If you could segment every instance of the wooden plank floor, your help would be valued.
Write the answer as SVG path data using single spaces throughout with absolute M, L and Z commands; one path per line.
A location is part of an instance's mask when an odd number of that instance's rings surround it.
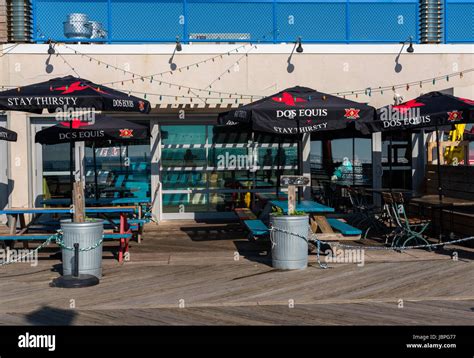
M 0 324 L 178 324 L 323 324 L 327 325 L 380 324 L 474 324 L 474 250 L 462 247 L 452 247 L 434 252 L 415 250 L 402 253 L 387 251 L 366 251 L 364 265 L 348 264 L 330 264 L 330 268 L 325 270 L 319 268 L 314 254 L 310 256 L 310 267 L 301 271 L 279 271 L 271 268 L 268 253 L 269 245 L 250 243 L 245 240 L 245 235 L 235 224 L 175 222 L 158 226 L 146 226 L 143 244 L 131 243 L 131 261 L 120 265 L 113 259 L 104 260 L 104 276 L 99 286 L 70 290 L 48 287 L 49 282 L 59 275 L 54 269 L 60 264 L 54 249 L 42 254 L 38 266 L 32 267 L 27 264 L 14 264 L 0 268 Z M 460 259 L 455 261 L 451 258 L 454 250 Z

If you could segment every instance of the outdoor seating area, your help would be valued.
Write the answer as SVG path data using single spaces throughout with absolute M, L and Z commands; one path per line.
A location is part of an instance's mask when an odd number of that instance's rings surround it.
M 32 241 L 61 243 L 63 235 L 71 235 L 61 229 L 69 218 L 72 226 L 77 225 L 78 235 L 74 239 L 78 252 L 74 257 L 78 265 L 79 253 L 95 250 L 105 240 L 118 240 L 116 258 L 120 264 L 129 259 L 130 240 L 141 242 L 146 224 L 152 221 L 161 224 L 167 209 L 179 210 L 168 214 L 178 218 L 188 210 L 195 211 L 194 216 L 212 209 L 225 215 L 229 223 L 238 220 L 249 241 L 255 245 L 271 242 L 274 263 L 285 269 L 306 268 L 308 253 L 316 252 L 321 269 L 320 256 L 327 255 L 320 246 L 330 247 L 333 253 L 339 247 L 349 247 L 359 241 L 374 240 L 389 250 L 400 251 L 415 248 L 430 250 L 453 239 L 470 240 L 452 230 L 445 236 L 443 214 L 446 208 L 471 206 L 470 196 L 471 188 L 469 170 L 461 167 L 447 167 L 448 175 L 441 175 L 441 148 L 451 148 L 440 144 L 438 128 L 449 126 L 453 112 L 443 112 L 455 108 L 472 114 L 472 101 L 439 92 L 432 92 L 415 99 L 423 103 L 421 115 L 432 115 L 435 127 L 436 147 L 427 144 L 427 154 L 437 148 L 437 166 L 426 166 L 426 195 L 419 196 L 416 189 L 394 188 L 392 158 L 397 163 L 404 146 L 394 141 L 393 133 L 434 127 L 415 120 L 387 126 L 381 113 L 392 108 L 382 107 L 377 113 L 374 107 L 296 85 L 263 99 L 218 114 L 218 126 L 195 128 L 199 136 L 190 140 L 202 144 L 184 145 L 178 144 L 184 136 L 175 126 L 163 126 L 163 158 L 169 165 L 168 170 L 158 176 L 166 187 L 162 195 L 160 182 L 151 188 L 151 164 L 145 143 L 151 139 L 151 130 L 144 118 L 141 123 L 93 113 L 62 121 L 35 132 L 35 141 L 46 151 L 52 146 L 68 153 L 68 173 L 38 178 L 43 188 L 35 207 L 10 207 L 0 210 L 0 214 L 7 217 L 7 232 L 0 235 L 0 240 L 11 246 L 20 241 L 26 249 Z M 82 79 L 66 76 L 23 88 L 19 91 L 8 90 L 0 94 L 0 107 L 12 111 L 38 112 L 56 109 L 48 100 L 27 105 L 28 101 L 1 101 L 15 94 L 40 96 L 59 88 L 82 86 L 81 94 L 76 99 L 110 112 L 123 111 L 110 104 L 109 95 L 117 102 L 128 100 L 128 111 L 143 116 L 151 110 L 149 101 Z M 355 159 L 355 137 L 365 137 L 377 132 L 388 132 L 389 186 L 383 189 L 381 183 L 368 185 L 367 173 L 370 167 Z M 305 131 L 315 133 L 315 143 L 321 143 L 321 163 L 314 177 L 304 172 L 301 149 Z M 332 146 L 327 138 L 352 137 L 352 160 L 346 155 L 337 167 L 333 160 Z M 80 228 L 95 222 L 102 222 L 103 234 L 95 233 L 97 244 L 81 249 Z M 247 138 L 250 152 L 263 160 L 260 164 L 243 151 L 244 145 L 226 143 L 225 138 L 236 133 Z M 293 102 L 299 100 L 306 108 L 284 120 L 278 119 L 280 112 L 293 111 Z M 313 125 L 311 117 L 321 115 L 320 101 L 326 103 L 327 122 Z M 249 141 L 250 137 L 271 136 L 277 143 L 263 144 Z M 212 158 L 217 166 L 207 171 L 198 168 Z M 68 195 L 60 195 L 59 182 L 72 188 Z M 435 224 L 435 209 L 439 209 L 439 226 Z M 464 127 L 453 127 L 452 133 L 464 132 Z M 252 165 L 251 170 L 243 170 L 235 164 L 242 165 Z M 404 103 L 394 107 L 396 111 L 404 112 Z M 278 240 L 286 248 L 281 252 L 276 248 Z M 8 132 L 5 139 L 12 141 L 17 138 Z M 423 210 L 430 207 L 432 218 L 428 217 Z M 209 144 L 209 138 L 219 140 L 220 144 Z M 468 157 L 464 151 L 461 158 L 467 165 Z M 416 206 L 421 210 L 416 216 L 412 209 Z M 237 150 L 230 156 L 227 146 Z M 276 118 L 269 118 L 267 113 L 275 113 Z M 469 149 L 463 141 L 462 151 Z M 54 162 L 46 165 L 56 168 Z M 95 118 L 89 122 L 88 115 Z
M 28 242 L 33 241 L 45 241 L 56 233 L 60 228 L 60 222 L 62 219 L 66 220 L 71 218 L 71 208 L 66 208 L 55 207 L 53 208 L 13 208 L 0 211 L 0 215 L 7 215 L 9 219 L 8 223 L 9 229 L 9 234 L 4 234 L 0 233 L 0 241 L 11 245 L 18 241 L 23 243 L 24 248 L 28 248 Z M 119 244 L 116 255 L 118 262 L 122 263 L 125 255 L 128 253 L 130 240 L 135 239 L 140 243 L 144 225 L 149 221 L 139 217 L 141 210 L 141 206 L 115 206 L 111 207 L 85 207 L 85 213 L 90 217 L 96 217 L 104 220 L 104 240 L 117 240 Z M 27 224 L 26 215 L 31 215 L 31 218 Z
M 27 28 L 65 35 L 65 41 L 31 34 L 32 43 L 0 44 L 0 78 L 0 122 L 0 324 L 129 325 L 357 325 L 472 324 L 474 248 L 474 118 L 472 45 L 455 40 L 466 36 L 462 19 L 474 5 L 474 0 L 440 3 L 411 0 L 289 1 L 180 1 L 167 3 L 157 0 L 132 2 L 98 1 L 52 2 L 33 0 L 31 13 L 44 17 L 53 2 L 59 13 Z M 20 2 L 0 0 L 0 36 L 2 31 L 2 3 L 16 22 L 29 7 Z M 127 18 L 150 42 L 138 43 L 113 22 Z M 433 11 L 439 21 L 457 25 L 459 29 L 436 24 L 430 40 L 422 18 L 430 19 Z M 377 345 L 378 336 L 359 331 L 351 339 Z M 192 16 L 201 26 L 181 14 L 213 14 L 213 9 L 229 21 Z M 320 10 L 346 22 L 339 24 L 312 16 Z M 164 15 L 178 20 L 173 25 L 149 20 Z M 166 333 L 142 336 L 144 342 L 168 338 Z M 101 341 L 101 334 L 77 338 L 77 342 Z M 249 341 L 238 334 L 230 338 L 234 344 Z M 300 338 L 310 343 L 326 334 Z M 305 27 L 319 43 L 303 36 Z M 202 334 L 181 342 L 200 342 Z M 250 333 L 256 341 L 268 336 Z

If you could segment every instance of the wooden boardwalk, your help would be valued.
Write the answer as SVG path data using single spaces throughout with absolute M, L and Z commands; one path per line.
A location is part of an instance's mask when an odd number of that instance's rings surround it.
M 34 267 L 24 263 L 0 267 L 0 324 L 59 324 L 162 325 L 199 324 L 211 325 L 258 324 L 296 325 L 413 324 L 474 324 L 474 250 L 462 247 L 452 247 L 434 252 L 414 250 L 403 253 L 388 251 L 365 251 L 365 265 L 331 263 L 329 269 L 323 270 L 317 265 L 315 255 L 310 255 L 310 267 L 302 271 L 280 271 L 272 269 L 267 254 L 270 248 L 265 244 L 249 243 L 236 224 L 210 224 L 186 222 L 147 226 L 142 244 L 132 243 L 130 261 L 120 265 L 113 259 L 104 259 L 104 276 L 99 286 L 70 290 L 48 287 L 49 282 L 59 275 L 54 269 L 60 265 L 54 248 L 42 254 L 38 266 Z M 456 262 L 451 258 L 454 250 L 460 258 Z

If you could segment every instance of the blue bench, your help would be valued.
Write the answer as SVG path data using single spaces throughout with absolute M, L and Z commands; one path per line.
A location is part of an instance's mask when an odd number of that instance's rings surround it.
M 32 234 L 14 235 L 10 235 L 0 235 L 0 241 L 25 241 L 23 240 L 30 241 L 40 241 L 45 240 L 55 234 Z M 103 239 L 119 239 L 126 238 L 131 239 L 133 234 L 129 233 L 107 233 L 103 235 Z
M 342 235 L 347 236 L 358 236 L 362 234 L 362 231 L 342 221 L 335 218 L 327 218 L 327 221 L 331 227 L 340 232 Z
M 249 232 L 249 239 L 251 240 L 260 238 L 268 235 L 269 233 L 269 229 L 265 224 L 263 221 L 256 219 L 254 220 L 244 220 L 243 222 Z

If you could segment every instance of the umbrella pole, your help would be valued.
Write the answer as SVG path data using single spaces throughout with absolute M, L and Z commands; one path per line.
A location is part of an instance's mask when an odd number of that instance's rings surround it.
M 355 137 L 353 137 L 352 140 L 352 185 L 355 186 Z
M 438 192 L 439 200 L 441 203 L 443 197 L 442 190 L 442 178 L 440 170 L 441 168 L 440 159 L 441 161 L 440 150 L 440 145 L 439 134 L 438 125 L 435 126 L 436 133 L 437 153 L 437 168 L 438 188 Z
M 389 177 L 390 193 L 394 192 L 393 191 L 393 182 L 392 184 L 393 176 L 392 158 L 393 146 L 393 134 L 390 134 L 389 145 L 387 153 L 388 157 L 389 165 Z
M 277 163 L 277 200 L 281 200 L 279 198 L 279 193 L 281 184 L 280 177 L 282 173 L 282 170 L 280 170 L 281 162 L 281 144 L 282 140 L 280 137 L 278 140 Z
M 74 182 L 74 178 L 73 159 L 73 147 L 74 143 L 72 137 L 72 119 L 70 122 L 70 143 L 69 141 L 70 147 L 70 152 L 69 150 L 70 158 L 70 179 L 71 193 L 73 193 Z M 72 196 L 71 198 L 71 203 L 73 203 Z
M 299 120 L 297 120 L 298 141 L 297 147 L 298 163 L 298 173 L 299 175 L 303 175 L 302 161 L 302 152 L 303 134 L 300 133 L 300 127 Z M 301 193 L 302 187 L 298 186 L 298 190 L 297 201 L 299 205 L 301 202 Z
M 98 181 L 97 168 L 96 153 L 96 149 L 95 140 L 93 143 L 93 155 L 94 173 L 94 178 L 95 192 L 95 196 L 97 202 L 99 198 L 98 187 Z

